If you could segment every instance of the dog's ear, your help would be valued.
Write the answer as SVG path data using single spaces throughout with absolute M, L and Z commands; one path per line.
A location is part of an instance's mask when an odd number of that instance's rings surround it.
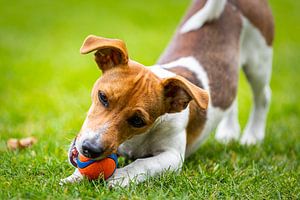
M 82 54 L 86 54 L 92 52 L 92 51 L 96 51 L 95 56 L 95 60 L 100 69 L 104 72 L 105 71 L 116 66 L 121 65 L 126 65 L 128 62 L 128 54 L 127 49 L 125 44 L 122 40 L 114 39 L 109 39 L 92 35 L 89 35 L 85 40 L 80 50 L 81 55 Z
M 176 76 L 169 78 L 163 79 L 162 83 L 164 88 L 164 101 L 166 108 L 166 112 L 170 113 L 179 112 L 186 108 L 191 100 L 194 100 L 197 104 L 202 110 L 206 110 L 208 106 L 209 97 L 207 92 L 193 84 L 184 78 L 180 76 Z

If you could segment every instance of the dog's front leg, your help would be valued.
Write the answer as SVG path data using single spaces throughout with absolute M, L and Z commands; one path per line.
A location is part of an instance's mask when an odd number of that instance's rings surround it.
M 108 183 L 110 187 L 119 186 L 123 187 L 128 186 L 131 181 L 135 183 L 143 182 L 148 176 L 154 176 L 159 174 L 167 170 L 175 171 L 176 170 L 180 170 L 183 162 L 184 156 L 185 155 L 181 155 L 177 150 L 171 149 L 172 150 L 167 150 L 160 153 L 152 157 L 140 159 L 136 160 L 130 164 L 122 168 L 117 169 L 113 176 L 108 179 Z

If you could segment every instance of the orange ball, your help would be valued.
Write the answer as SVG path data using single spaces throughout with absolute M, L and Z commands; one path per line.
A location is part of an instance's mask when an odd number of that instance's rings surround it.
M 81 155 L 78 155 L 77 160 L 77 167 L 82 175 L 86 177 L 90 180 L 94 180 L 100 178 L 104 178 L 105 180 L 107 179 L 114 173 L 118 163 L 117 156 L 116 154 L 112 154 L 107 157 L 101 160 L 95 160 L 87 158 Z

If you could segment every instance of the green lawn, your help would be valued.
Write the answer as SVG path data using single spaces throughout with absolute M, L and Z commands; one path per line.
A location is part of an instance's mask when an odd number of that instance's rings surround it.
M 216 198 L 293 199 L 300 198 L 300 124 L 299 120 L 300 108 L 299 76 L 300 72 L 300 24 L 300 0 L 270 0 L 275 15 L 276 29 L 275 53 L 272 82 L 273 98 L 268 120 L 267 135 L 264 143 L 258 146 L 247 148 L 234 143 L 227 146 L 216 143 L 212 135 L 197 153 L 187 160 L 180 175 L 167 173 L 160 177 L 150 179 L 143 184 L 130 186 L 130 188 L 110 190 L 101 182 L 88 182 L 62 187 L 58 185 L 60 179 L 72 173 L 73 169 L 67 162 L 67 154 L 68 144 L 80 128 L 90 104 L 90 92 L 93 84 L 100 73 L 92 59 L 92 55 L 82 56 L 78 52 L 84 38 L 89 34 L 120 38 L 126 41 L 131 58 L 147 65 L 153 64 L 167 44 L 189 1 L 167 0 L 141 1 L 137 0 L 125 1 L 118 0 L 114 1 L 105 0 L 99 1 L 36 1 L 30 0 L 6 1 L 0 0 L 0 154 L 0 199 L 92 199 L 96 197 L 100 199 L 116 198 L 121 199 L 163 199 L 167 198 L 180 199 Z M 40 140 L 33 148 L 17 152 L 6 151 L 6 142 L 8 138 L 15 137 L 19 138 L 32 135 Z M 246 123 L 251 96 L 245 78 L 241 75 L 239 93 L 240 120 L 243 127 Z

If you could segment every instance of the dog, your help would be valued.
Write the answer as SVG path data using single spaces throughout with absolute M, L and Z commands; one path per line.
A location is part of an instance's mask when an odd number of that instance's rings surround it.
M 240 140 L 240 144 L 251 145 L 257 144 L 263 140 L 265 133 L 266 120 L 271 96 L 271 90 L 269 86 L 272 67 L 272 46 L 274 35 L 274 24 L 271 10 L 266 0 L 194 0 L 190 8 L 182 21 L 169 45 L 156 64 L 148 67 L 129 59 L 126 44 L 122 40 L 104 38 L 91 35 L 87 37 L 82 46 L 80 52 L 86 54 L 95 51 L 95 60 L 103 75 L 94 84 L 91 95 L 92 103 L 86 118 L 74 144 L 80 153 L 89 158 L 101 159 L 112 153 L 117 153 L 135 161 L 124 167 L 117 169 L 112 177 L 108 179 L 108 186 L 128 186 L 130 182 L 139 183 L 143 181 L 148 177 L 158 175 L 167 170 L 174 171 L 180 171 L 185 158 L 195 152 L 208 135 L 216 129 L 216 139 L 224 143 L 239 139 L 240 129 L 238 119 L 237 92 L 240 67 L 244 71 L 252 90 L 254 104 L 247 124 Z M 61 183 L 76 182 L 84 179 L 76 169 L 72 175 L 62 180 Z

